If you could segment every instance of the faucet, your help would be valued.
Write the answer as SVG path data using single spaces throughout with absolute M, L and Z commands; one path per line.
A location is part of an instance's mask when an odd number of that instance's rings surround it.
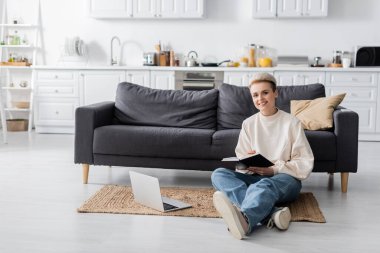
M 111 56 L 111 60 L 110 63 L 112 67 L 112 65 L 116 65 L 120 64 L 118 63 L 118 59 L 117 56 L 114 60 L 113 51 L 113 44 L 114 40 L 117 40 L 120 48 L 121 44 L 119 37 L 115 36 L 114 35 L 111 39 L 111 46 L 110 44 L 111 48 L 110 52 Z

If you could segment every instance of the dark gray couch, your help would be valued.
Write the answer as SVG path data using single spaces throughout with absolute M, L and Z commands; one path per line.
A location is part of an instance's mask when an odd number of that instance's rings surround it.
M 227 166 L 219 160 L 225 157 L 235 156 L 234 150 L 236 145 L 242 121 L 258 111 L 253 104 L 248 88 L 225 84 L 216 89 L 206 91 L 156 90 L 129 83 L 120 83 L 118 87 L 115 102 L 106 102 L 80 107 L 76 110 L 75 137 L 75 163 L 83 164 L 83 183 L 88 182 L 89 165 L 99 165 L 197 170 L 213 170 L 218 167 Z M 315 160 L 313 172 L 342 173 L 342 191 L 347 192 L 348 172 L 357 172 L 358 138 L 358 115 L 354 112 L 340 107 L 333 112 L 334 125 L 333 129 L 322 131 L 306 131 L 306 135 L 313 151 Z M 290 112 L 290 100 L 311 99 L 325 96 L 325 88 L 321 83 L 301 86 L 278 86 L 279 96 L 276 102 L 278 107 L 285 111 Z

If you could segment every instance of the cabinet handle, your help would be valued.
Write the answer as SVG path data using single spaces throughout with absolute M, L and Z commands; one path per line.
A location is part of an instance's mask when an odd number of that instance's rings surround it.
M 57 116 L 59 113 L 59 111 L 58 111 L 55 112 Z
M 58 79 L 58 75 L 55 75 L 54 78 L 57 79 Z
M 60 92 L 56 89 L 55 92 L 56 93 Z
M 358 79 L 354 77 L 352 77 L 352 81 L 358 81 Z

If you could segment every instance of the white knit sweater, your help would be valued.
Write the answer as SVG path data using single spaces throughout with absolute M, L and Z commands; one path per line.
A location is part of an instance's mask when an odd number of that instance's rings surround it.
M 273 115 L 269 116 L 264 116 L 259 112 L 244 120 L 235 151 L 237 157 L 241 159 L 249 156 L 248 151 L 254 150 L 264 156 L 274 164 L 273 168 L 275 174 L 280 173 L 286 173 L 300 180 L 306 179 L 310 174 L 313 168 L 314 158 L 313 154 L 300 122 L 297 118 L 290 114 L 280 110 Z M 245 170 L 236 170 L 242 173 L 252 173 L 251 171 Z

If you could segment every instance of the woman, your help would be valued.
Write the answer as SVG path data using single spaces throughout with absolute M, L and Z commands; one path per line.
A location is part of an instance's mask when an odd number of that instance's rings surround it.
M 307 178 L 312 171 L 314 159 L 311 149 L 299 120 L 292 115 L 276 108 L 275 101 L 278 95 L 275 78 L 267 73 L 257 73 L 249 86 L 254 105 L 259 112 L 244 120 L 235 151 L 238 158 L 242 159 L 256 153 L 260 153 L 271 161 L 274 165 L 266 168 L 259 167 L 237 168 L 235 172 L 224 168 L 219 168 L 214 171 L 211 178 L 216 191 L 213 197 L 214 206 L 227 224 L 229 230 L 235 238 L 240 239 L 254 230 L 255 226 L 268 222 L 269 227 L 274 225 L 281 230 L 287 230 L 291 219 L 290 211 L 287 207 L 281 208 L 275 206 L 284 202 L 294 201 L 299 195 L 301 188 L 301 181 Z

